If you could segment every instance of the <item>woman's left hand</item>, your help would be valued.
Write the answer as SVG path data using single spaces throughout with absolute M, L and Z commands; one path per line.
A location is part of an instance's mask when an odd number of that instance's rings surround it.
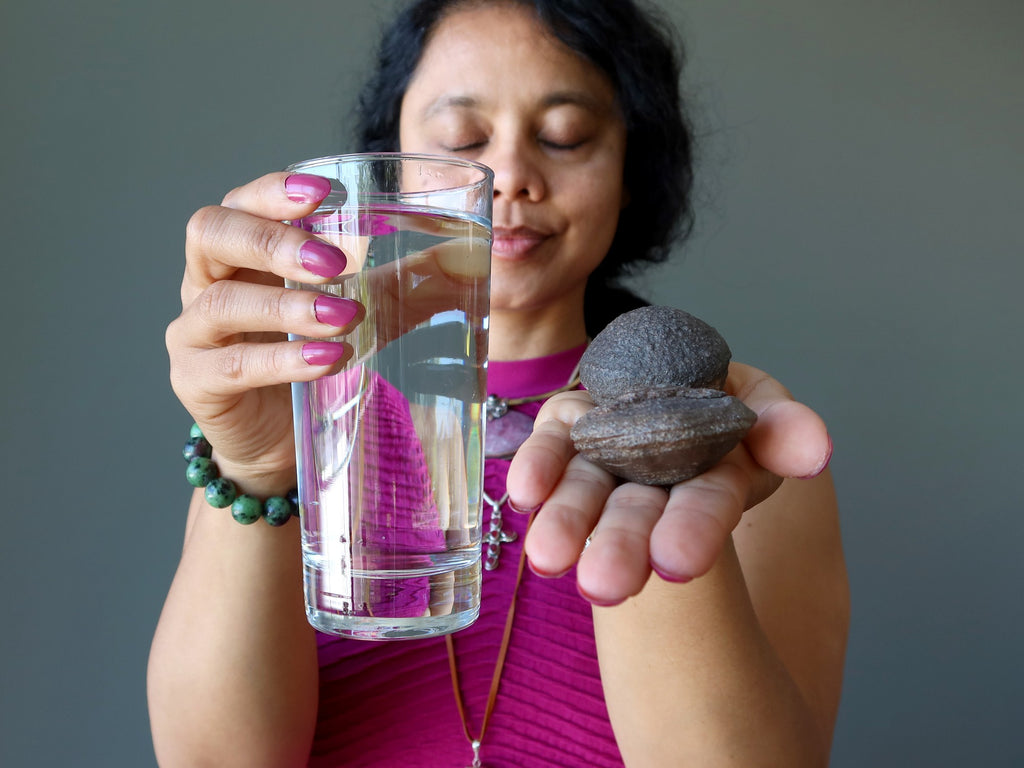
M 572 424 L 594 405 L 586 391 L 564 393 L 549 400 L 538 414 L 533 433 L 512 460 L 507 485 L 514 507 L 525 510 L 540 507 L 525 543 L 532 570 L 543 575 L 558 576 L 578 563 L 577 581 L 580 592 L 596 605 L 612 605 L 640 592 L 653 570 L 666 580 L 683 582 L 702 575 L 712 567 L 744 512 L 773 494 L 784 478 L 811 478 L 823 472 L 833 451 L 825 424 L 813 410 L 797 402 L 780 383 L 755 367 L 732 363 L 725 390 L 741 399 L 759 418 L 742 442 L 717 465 L 696 477 L 667 489 L 622 482 L 577 454 L 569 434 Z

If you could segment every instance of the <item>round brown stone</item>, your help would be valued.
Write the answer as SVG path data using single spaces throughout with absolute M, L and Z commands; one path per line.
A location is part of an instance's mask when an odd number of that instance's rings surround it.
M 581 381 L 598 404 L 632 390 L 659 387 L 722 388 L 726 379 L 731 352 L 723 337 L 710 325 L 682 310 L 661 306 L 648 306 L 631 311 L 617 317 L 594 339 L 583 356 L 580 369 Z

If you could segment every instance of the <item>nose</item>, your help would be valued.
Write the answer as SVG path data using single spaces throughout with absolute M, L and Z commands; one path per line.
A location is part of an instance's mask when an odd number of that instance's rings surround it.
M 544 196 L 546 190 L 542 162 L 522 140 L 511 140 L 499 143 L 492 140 L 486 157 L 480 159 L 494 171 L 494 202 L 530 201 L 535 203 Z

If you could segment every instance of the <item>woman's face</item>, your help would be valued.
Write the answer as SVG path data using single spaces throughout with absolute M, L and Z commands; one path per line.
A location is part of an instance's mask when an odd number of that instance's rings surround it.
M 625 198 L 623 175 L 626 129 L 616 104 L 614 89 L 604 74 L 552 38 L 528 10 L 513 4 L 496 4 L 456 11 L 438 23 L 403 99 L 400 124 L 400 142 L 402 151 L 455 155 L 483 163 L 495 170 L 491 310 L 580 310 L 586 278 L 601 261 L 610 247 Z

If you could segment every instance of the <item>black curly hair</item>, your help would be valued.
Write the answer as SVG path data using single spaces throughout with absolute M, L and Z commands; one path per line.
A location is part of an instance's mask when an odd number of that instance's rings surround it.
M 531 9 L 555 38 L 606 74 L 613 86 L 627 129 L 624 181 L 630 203 L 622 210 L 617 231 L 608 254 L 589 279 L 585 301 L 588 333 L 594 335 L 618 314 L 646 303 L 617 284 L 617 279 L 668 257 L 672 243 L 688 235 L 692 228 L 693 132 L 678 88 L 684 52 L 670 34 L 671 26 L 652 6 L 641 6 L 642 0 L 414 0 L 403 8 L 381 37 L 375 68 L 358 97 L 356 139 L 362 151 L 394 151 L 398 149 L 401 102 L 433 30 L 444 16 L 460 8 L 497 3 L 515 3 Z

